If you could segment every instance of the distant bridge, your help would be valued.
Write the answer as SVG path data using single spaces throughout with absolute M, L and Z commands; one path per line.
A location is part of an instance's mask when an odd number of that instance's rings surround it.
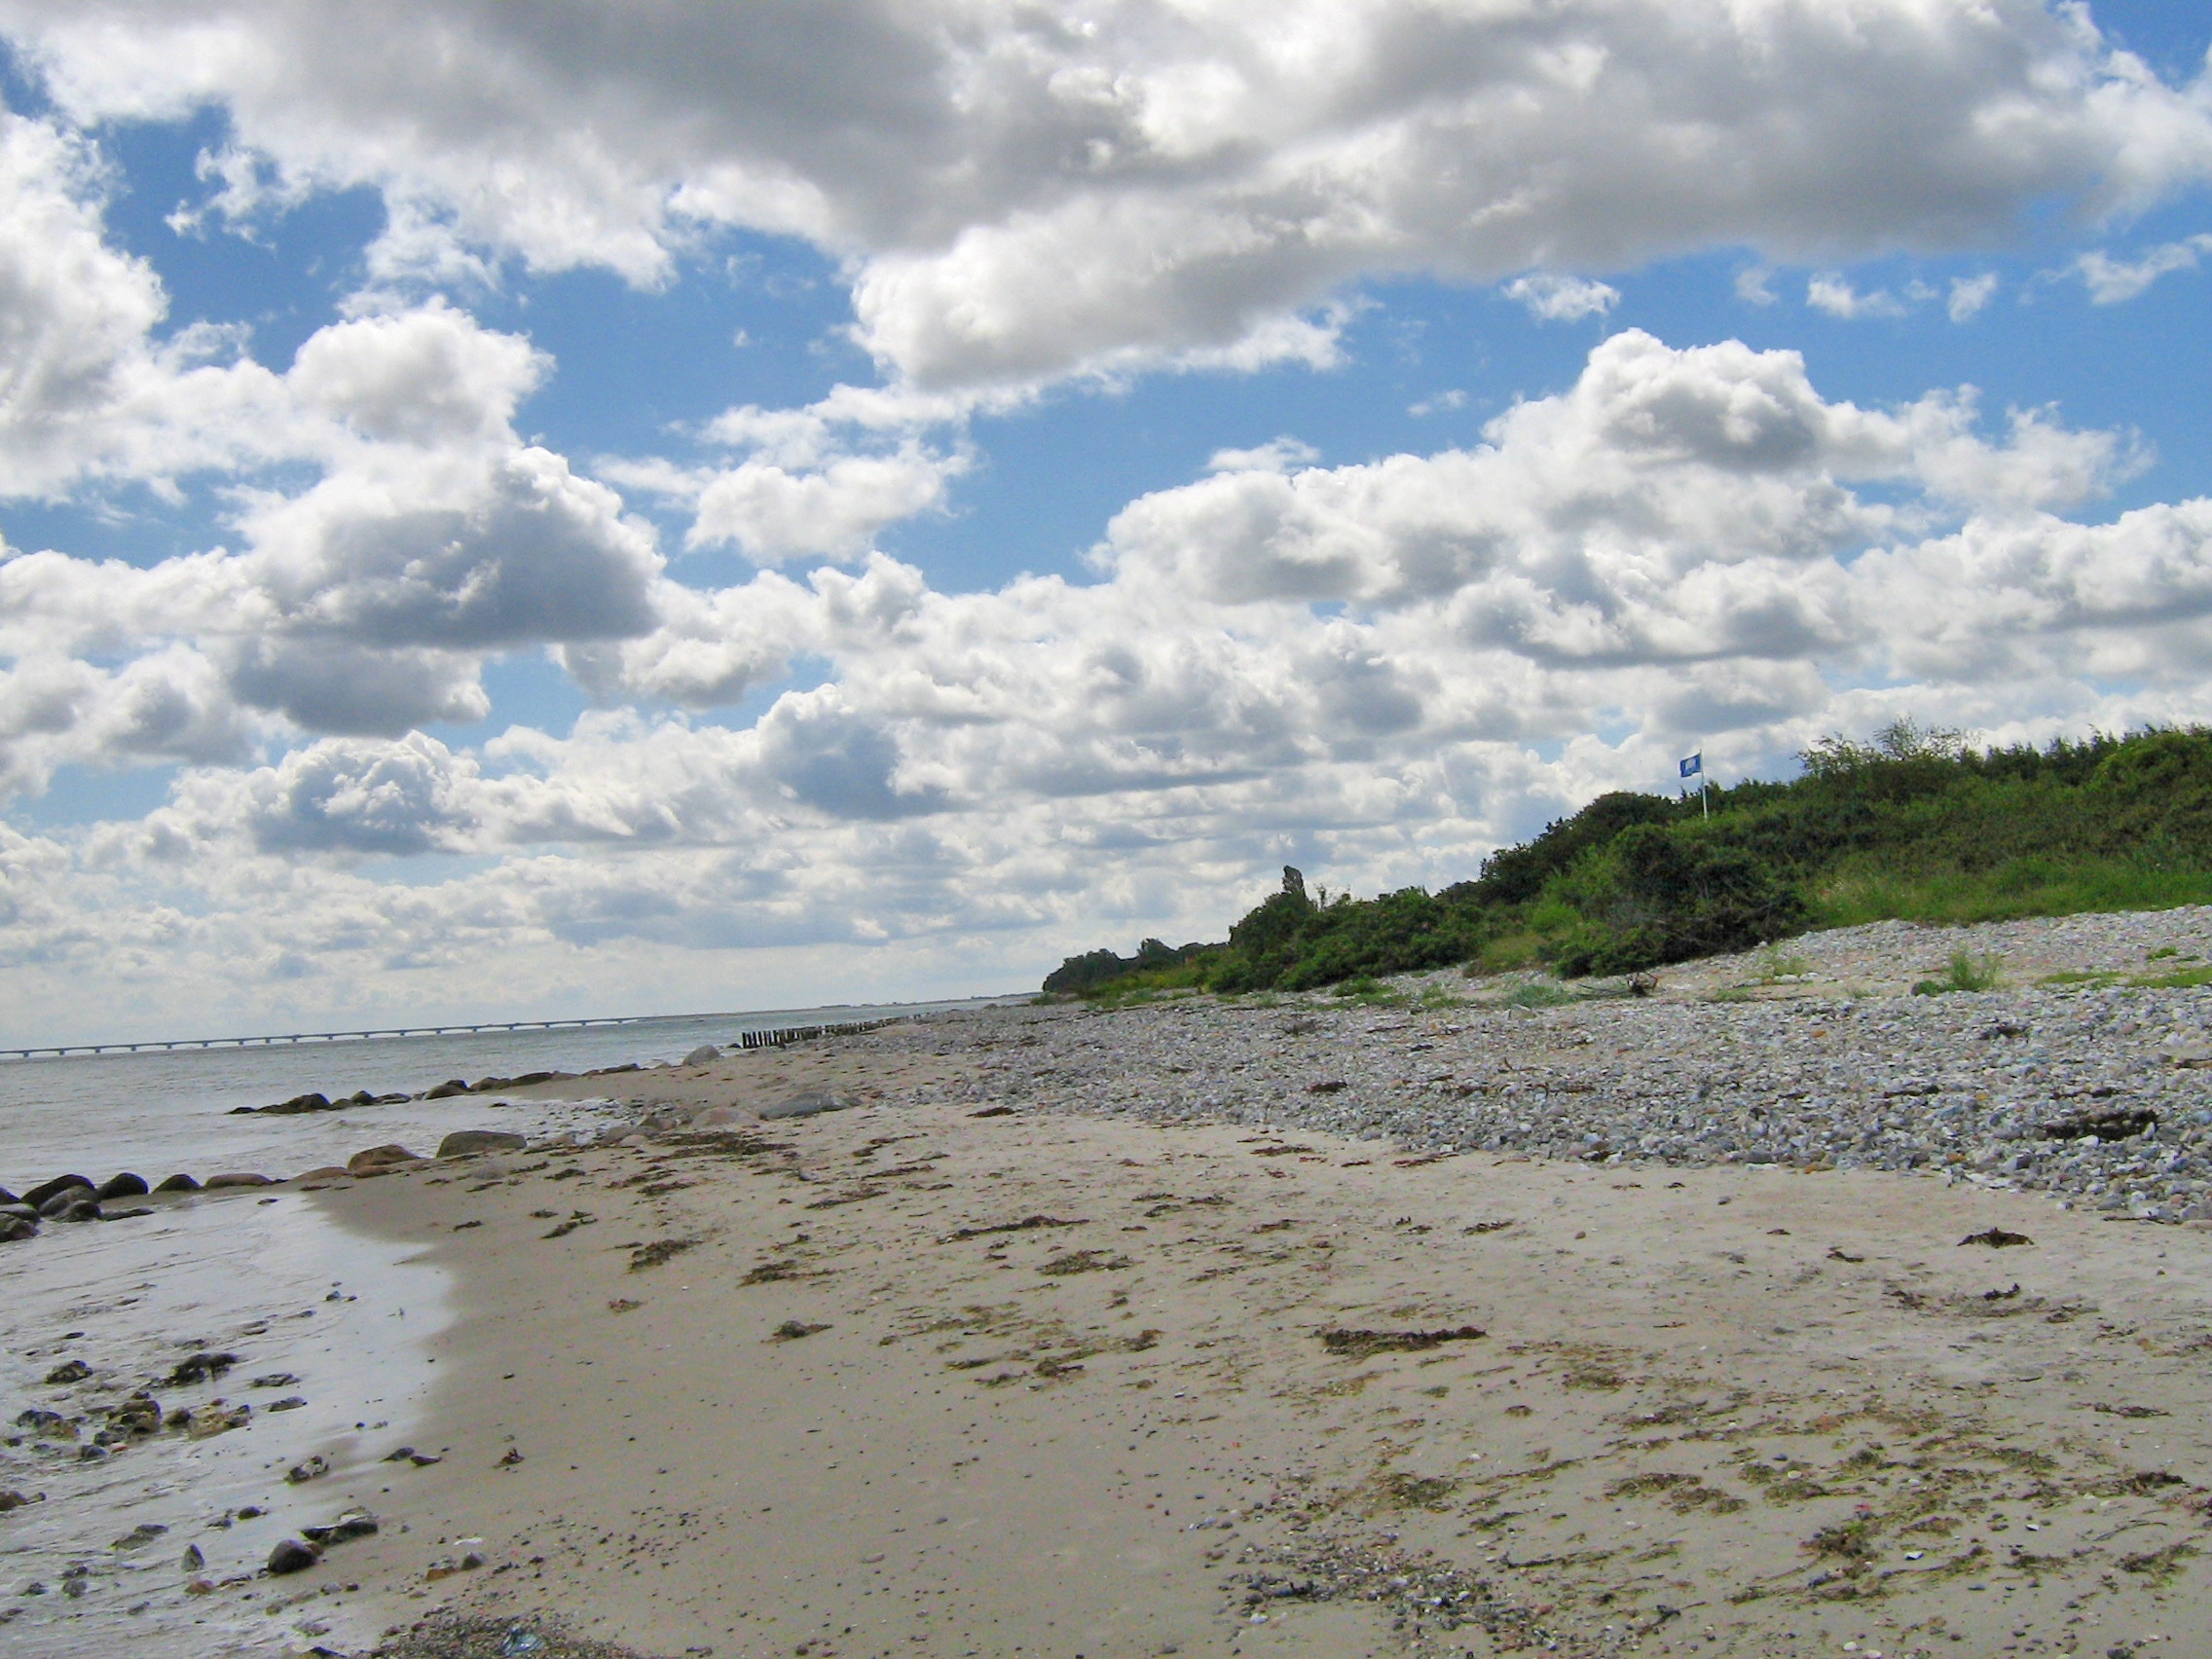
M 59 1045 L 0 1051 L 0 1060 L 101 1054 L 236 1049 L 485 1033 L 618 1027 L 656 1022 L 732 1020 L 758 1016 L 734 1013 L 691 1015 L 643 1015 L 385 1028 L 343 1032 L 315 1032 L 120 1043 Z M 897 1015 L 876 1019 L 772 1028 L 740 1032 L 731 1045 L 747 1050 L 877 1029 L 908 1016 Z

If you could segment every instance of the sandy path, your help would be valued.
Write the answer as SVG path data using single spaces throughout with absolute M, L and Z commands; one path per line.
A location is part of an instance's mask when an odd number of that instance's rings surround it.
M 2211 1239 L 2202 1231 L 2101 1222 L 2026 1198 L 1878 1174 L 1591 1169 L 1477 1155 L 1408 1165 L 1377 1144 L 908 1103 L 962 1061 L 958 1053 L 879 1062 L 829 1044 L 636 1080 L 640 1099 L 770 1100 L 796 1085 L 852 1088 L 872 1103 L 826 1117 L 385 1178 L 320 1196 L 350 1223 L 421 1242 L 461 1274 L 465 1305 L 444 1346 L 432 1466 L 344 1466 L 298 1496 L 305 1511 L 366 1500 L 387 1524 L 293 1582 L 334 1620 L 333 1641 L 427 1608 L 540 1617 L 650 1653 L 1187 1655 L 1438 1652 L 1887 1653 L 2191 1652 L 2206 1592 Z M 1473 1324 L 1488 1334 L 1411 1351 L 1331 1352 L 1321 1331 L 1439 1332 Z M 2036 1239 L 2002 1251 L 1957 1241 L 1995 1225 Z M 485 1565 L 431 1581 L 426 1570 L 472 1552 Z

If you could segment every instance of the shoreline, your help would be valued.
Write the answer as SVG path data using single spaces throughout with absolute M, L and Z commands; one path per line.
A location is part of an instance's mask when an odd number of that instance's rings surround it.
M 316 1210 L 377 1250 L 451 1276 L 452 1318 L 426 1347 L 438 1381 L 406 1436 L 424 1462 L 385 1463 L 397 1423 L 279 1497 L 269 1520 L 292 1530 L 365 1504 L 380 1524 L 294 1578 L 250 1578 L 224 1591 L 261 1641 L 230 1650 L 490 1659 L 518 1623 L 564 1654 L 996 1655 L 1721 1654 L 2155 1653 L 2212 1598 L 2212 1448 L 2194 1436 L 2212 1396 L 2212 1229 L 2188 1213 L 2212 1073 L 2187 1064 L 2212 996 L 2188 987 L 1854 999 L 1819 988 L 1782 1002 L 1670 996 L 1528 1009 L 1349 1000 L 998 1010 L 625 1076 L 633 1131 L 316 1184 Z M 2047 1142 L 2032 1133 L 2055 1113 L 2156 1108 L 2154 1133 Z M 830 1095 L 841 1109 L 760 1122 L 759 1109 Z M 1709 983 L 1762 972 L 1742 960 L 1695 966 Z M 1830 941 L 1842 974 L 1882 939 Z M 1910 1144 L 1932 1152 L 1914 1172 L 1878 1166 Z

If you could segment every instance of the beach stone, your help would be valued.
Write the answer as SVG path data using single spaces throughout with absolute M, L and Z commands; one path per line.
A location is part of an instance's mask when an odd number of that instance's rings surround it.
M 27 1239 L 36 1235 L 39 1230 L 35 1222 L 28 1221 L 17 1215 L 0 1216 L 0 1243 L 9 1243 Z
M 355 1153 L 348 1161 L 347 1168 L 350 1175 L 379 1174 L 401 1165 L 418 1161 L 417 1155 L 395 1142 Z
M 356 1538 L 377 1533 L 380 1528 L 377 1518 L 365 1508 L 355 1507 L 346 1511 L 328 1526 L 302 1528 L 302 1535 L 314 1545 L 325 1548 Z
M 15 1194 L 4 1187 L 0 1187 L 0 1206 L 12 1205 L 21 1202 L 19 1196 Z
M 283 1575 L 295 1573 L 313 1567 L 319 1562 L 319 1556 L 313 1546 L 301 1540 L 286 1538 L 274 1547 L 267 1561 L 267 1570 L 274 1575 Z
M 0 1513 L 5 1513 L 37 1500 L 25 1496 L 21 1492 L 12 1489 L 0 1490 Z
M 103 1219 L 99 1203 L 89 1192 L 79 1193 L 73 1191 L 51 1200 L 42 1214 L 49 1219 L 61 1223 L 85 1223 Z
M 22 1201 L 43 1212 L 48 1201 L 73 1187 L 80 1187 L 92 1192 L 94 1184 L 81 1175 L 65 1174 L 32 1188 L 22 1196 Z
M 158 1402 L 150 1394 L 140 1391 L 134 1393 L 120 1406 L 113 1409 L 109 1415 L 110 1427 L 136 1435 L 149 1435 L 158 1431 L 162 1422 L 162 1413 Z
M 469 1083 L 461 1079 L 451 1079 L 427 1089 L 422 1097 L 426 1100 L 433 1100 L 467 1094 L 471 1091 Z
M 721 1051 L 711 1043 L 696 1048 L 687 1054 L 682 1063 L 686 1066 L 698 1066 L 719 1062 L 722 1057 Z
M 199 1191 L 202 1183 L 188 1174 L 178 1173 L 165 1179 L 153 1189 L 156 1194 Z
M 112 1177 L 96 1190 L 96 1197 L 103 1201 L 113 1198 L 143 1196 L 149 1193 L 148 1183 L 140 1176 L 127 1171 Z
M 321 1455 L 317 1454 L 310 1456 L 287 1471 L 284 1478 L 288 1484 L 298 1485 L 323 1477 L 329 1472 L 329 1464 Z
M 171 1386 L 187 1385 L 220 1377 L 238 1364 L 238 1355 L 225 1351 L 201 1350 L 188 1356 L 173 1367 L 167 1381 Z
M 92 1376 L 92 1368 L 83 1361 L 73 1359 L 67 1361 L 49 1372 L 44 1380 L 45 1385 L 64 1385 L 82 1381 Z
M 743 1124 L 754 1121 L 754 1115 L 737 1108 L 725 1105 L 707 1108 L 692 1118 L 691 1126 L 701 1128 L 719 1127 Z
M 452 1132 L 441 1140 L 436 1151 L 436 1158 L 445 1159 L 485 1152 L 511 1152 L 524 1150 L 528 1144 L 526 1136 L 517 1133 L 484 1129 L 471 1129 Z
M 807 1090 L 760 1109 L 757 1115 L 761 1121 L 801 1118 L 854 1108 L 859 1104 L 858 1098 L 847 1095 L 837 1095 L 825 1090 Z
M 203 1184 L 203 1190 L 215 1190 L 257 1187 L 277 1184 L 274 1177 L 256 1173 L 224 1173 L 209 1177 Z
M 185 1426 L 188 1437 L 194 1440 L 205 1439 L 244 1426 L 250 1419 L 252 1408 L 242 1405 L 233 1406 L 219 1399 L 191 1412 Z
M 350 1171 L 342 1165 L 325 1165 L 305 1172 L 293 1178 L 297 1182 L 314 1182 L 349 1178 Z

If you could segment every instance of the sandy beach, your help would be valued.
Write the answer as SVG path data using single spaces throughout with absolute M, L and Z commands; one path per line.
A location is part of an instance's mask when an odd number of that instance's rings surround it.
M 998 1068 L 1010 1048 L 1093 1048 L 1106 1071 L 1154 1016 L 1008 1009 L 662 1070 L 629 1079 L 636 1133 L 313 1183 L 321 1213 L 454 1286 L 421 1415 L 322 1446 L 328 1472 L 282 1480 L 308 1446 L 266 1447 L 262 1530 L 203 1533 L 208 1599 L 264 1620 L 269 1653 L 793 1655 L 1867 1654 L 2197 1653 L 2207 1590 L 2212 1233 L 1963 1179 L 1773 1161 L 1698 1166 L 1429 1147 L 1291 1125 L 1083 1111 Z M 1465 1015 L 1305 1007 L 1248 1014 L 1341 1049 L 1434 1050 Z M 270 1525 L 294 1532 L 359 1508 L 379 1523 L 294 1576 L 258 1573 Z M 1597 1010 L 1531 1014 L 1484 1052 L 1521 1066 Z M 761 1122 L 757 1111 L 825 1090 L 844 1109 Z

